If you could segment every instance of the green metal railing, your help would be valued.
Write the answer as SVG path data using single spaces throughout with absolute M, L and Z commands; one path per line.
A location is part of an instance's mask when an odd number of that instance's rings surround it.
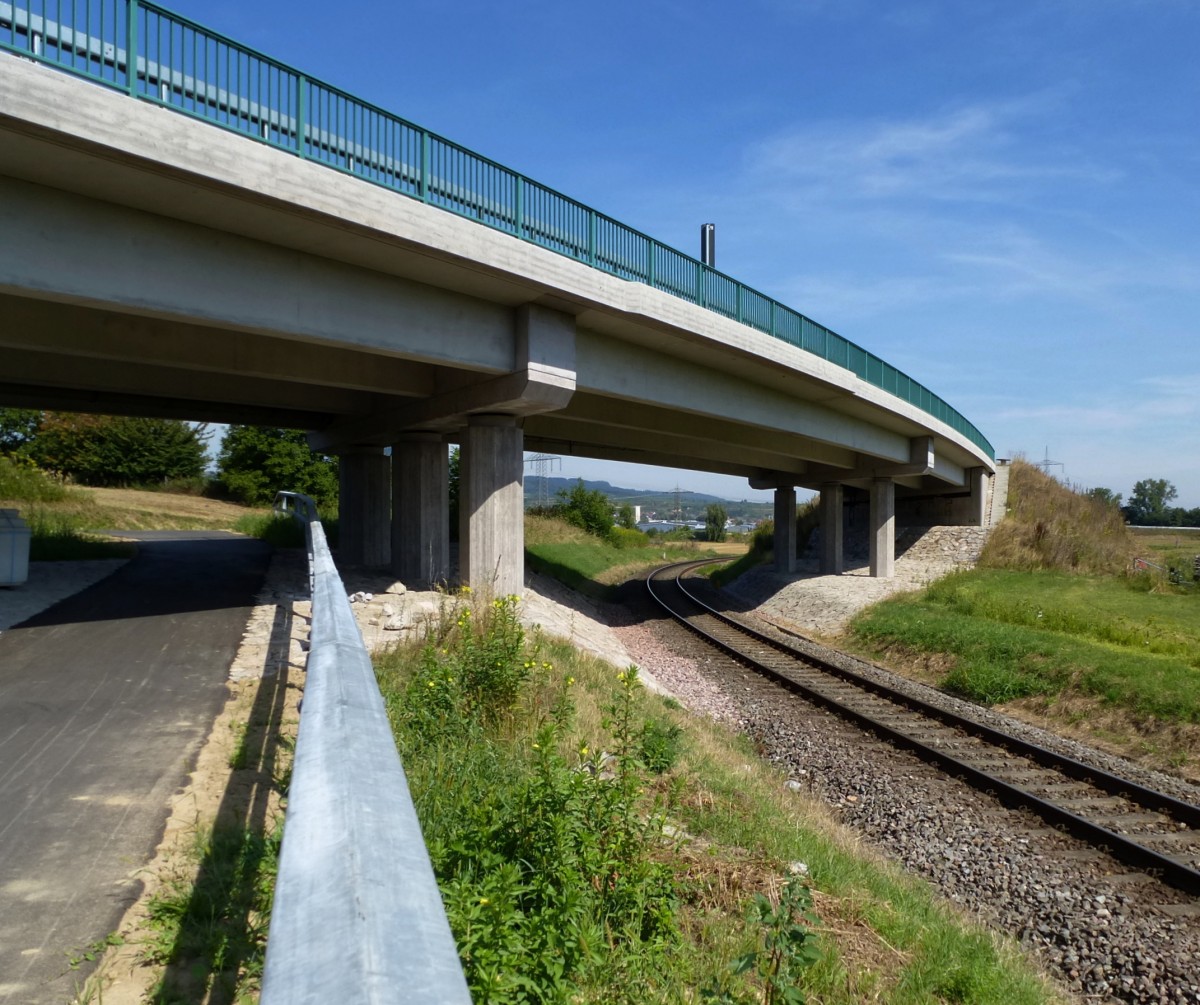
M 931 391 L 878 357 L 792 309 L 678 251 L 457 144 L 261 54 L 158 5 L 140 0 L 34 0 L 16 5 L 0 0 L 0 47 L 151 101 L 476 221 L 630 281 L 641 282 L 735 320 L 816 355 L 928 413 L 965 436 L 994 460 L 994 448 L 973 424 Z

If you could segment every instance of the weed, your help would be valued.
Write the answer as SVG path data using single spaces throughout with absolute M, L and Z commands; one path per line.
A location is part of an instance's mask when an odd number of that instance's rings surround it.
M 802 970 L 814 965 L 820 958 L 813 929 L 818 921 L 811 912 L 812 900 L 810 890 L 797 878 L 792 878 L 784 885 L 777 905 L 761 893 L 755 894 L 748 919 L 749 923 L 757 928 L 759 944 L 756 949 L 737 958 L 729 966 L 728 973 L 701 990 L 701 1001 L 707 1005 L 740 1005 L 751 1002 L 760 1002 L 764 1005 L 802 1005 L 807 999 L 796 984 Z M 748 996 L 733 989 L 729 978 L 750 972 L 754 972 L 761 984 L 761 995 Z
M 85 948 L 67 953 L 69 969 L 73 970 L 78 969 L 84 962 L 95 962 L 110 947 L 123 945 L 125 941 L 124 937 L 118 932 L 114 931 L 102 938 L 91 943 Z

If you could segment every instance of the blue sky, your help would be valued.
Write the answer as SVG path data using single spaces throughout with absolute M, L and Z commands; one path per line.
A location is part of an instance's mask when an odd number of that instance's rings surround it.
M 699 223 L 717 223 L 717 264 L 724 271 L 790 304 L 913 375 L 974 421 L 1003 456 L 1052 457 L 1070 482 L 1128 493 L 1139 478 L 1165 477 L 1178 487 L 1181 506 L 1200 506 L 1200 132 L 1200 4 L 1192 0 L 760 0 L 636 0 L 399 4 L 182 0 L 173 9 L 485 154 L 687 252 L 697 253 Z M 674 484 L 737 498 L 754 497 L 743 481 L 565 459 L 562 473 L 660 489 Z

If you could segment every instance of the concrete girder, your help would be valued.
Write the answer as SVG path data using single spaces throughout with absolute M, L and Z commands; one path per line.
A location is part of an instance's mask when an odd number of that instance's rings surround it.
M 124 360 L 181 369 L 214 372 L 396 396 L 429 394 L 434 389 L 436 369 L 429 365 L 383 355 L 375 355 L 259 334 L 118 313 L 20 297 L 0 296 L 0 348 L 52 351 L 79 357 Z
M 231 423 L 301 429 L 328 421 L 328 416 L 323 414 L 236 404 L 218 404 L 202 401 L 190 401 L 172 397 L 141 396 L 0 383 L 0 406 L 39 409 L 102 415 L 119 415 L 183 420 L 196 422 Z
M 670 467 L 680 467 L 685 461 L 688 469 L 748 478 L 759 469 L 733 462 L 700 459 L 662 452 L 651 448 L 623 448 L 542 437 L 525 436 L 526 450 L 603 460 L 622 461 L 640 464 Z
M 814 464 L 807 470 L 809 479 L 802 483 L 812 489 L 824 482 L 836 481 L 848 485 L 867 488 L 878 478 L 889 478 L 900 484 L 916 489 L 923 489 L 927 478 L 935 479 L 955 488 L 963 488 L 967 483 L 967 473 L 962 467 L 937 458 L 933 436 L 912 437 L 909 442 L 909 460 L 905 463 L 889 463 L 862 456 L 852 468 L 845 470 Z
M 371 401 L 356 393 L 335 387 L 311 387 L 254 377 L 199 371 L 182 371 L 143 363 L 62 355 L 46 352 L 0 349 L 0 363 L 6 383 L 53 390 L 61 388 L 73 391 L 102 393 L 110 397 L 126 396 L 148 398 L 169 396 L 178 400 L 287 410 L 310 415 L 306 426 L 322 415 L 360 408 Z
M 0 175 L 0 293 L 87 305 L 122 313 L 173 319 L 315 341 L 464 369 L 496 373 L 510 371 L 513 351 L 512 310 L 401 278 L 125 207 L 103 203 Z
M 807 441 L 825 444 L 894 463 L 908 463 L 910 456 L 909 437 L 768 386 L 757 385 L 738 375 L 614 339 L 602 340 L 581 328 L 578 344 L 580 391 L 618 400 L 651 403 L 663 408 L 687 413 L 696 411 L 737 424 L 801 436 Z
M 728 418 L 721 418 L 695 411 L 674 411 L 646 403 L 603 398 L 580 390 L 567 407 L 560 411 L 540 416 L 535 424 L 540 434 L 555 435 L 552 427 L 560 423 L 585 423 L 606 429 L 632 429 L 644 434 L 657 435 L 661 433 L 673 434 L 696 441 L 735 444 L 735 451 L 740 457 L 743 446 L 772 456 L 851 467 L 857 458 L 854 452 L 770 427 L 754 426 Z M 532 435 L 532 430 L 527 427 L 527 435 Z
M 560 412 L 548 416 L 527 420 L 524 427 L 528 442 L 562 439 L 575 445 L 577 455 L 584 456 L 589 445 L 649 451 L 674 460 L 677 467 L 681 458 L 687 458 L 690 463 L 715 462 L 737 464 L 743 469 L 771 465 L 800 474 L 806 470 L 806 461 L 790 458 L 760 448 L 743 445 L 733 440 L 692 436 L 655 429 L 652 425 L 642 429 L 611 427 L 598 431 L 589 423 L 577 422 Z M 547 428 L 553 429 L 553 436 L 543 433 Z

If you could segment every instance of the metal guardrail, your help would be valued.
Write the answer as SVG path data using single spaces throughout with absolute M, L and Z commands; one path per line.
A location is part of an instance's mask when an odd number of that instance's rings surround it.
M 309 548 L 312 589 L 312 620 L 305 689 L 288 799 L 261 997 L 262 1005 L 379 1005 L 402 1002 L 423 1005 L 470 1005 L 471 1000 L 369 657 L 323 534 L 312 499 L 296 493 L 279 493 L 276 510 L 292 514 L 304 524 Z
M 0 1 L 0 47 L 198 118 L 508 233 L 626 280 L 643 283 L 733 319 L 825 359 L 944 422 L 994 458 L 993 446 L 972 423 L 932 392 L 887 362 L 789 307 L 688 256 L 493 161 L 146 0 L 28 0 L 23 5 Z

